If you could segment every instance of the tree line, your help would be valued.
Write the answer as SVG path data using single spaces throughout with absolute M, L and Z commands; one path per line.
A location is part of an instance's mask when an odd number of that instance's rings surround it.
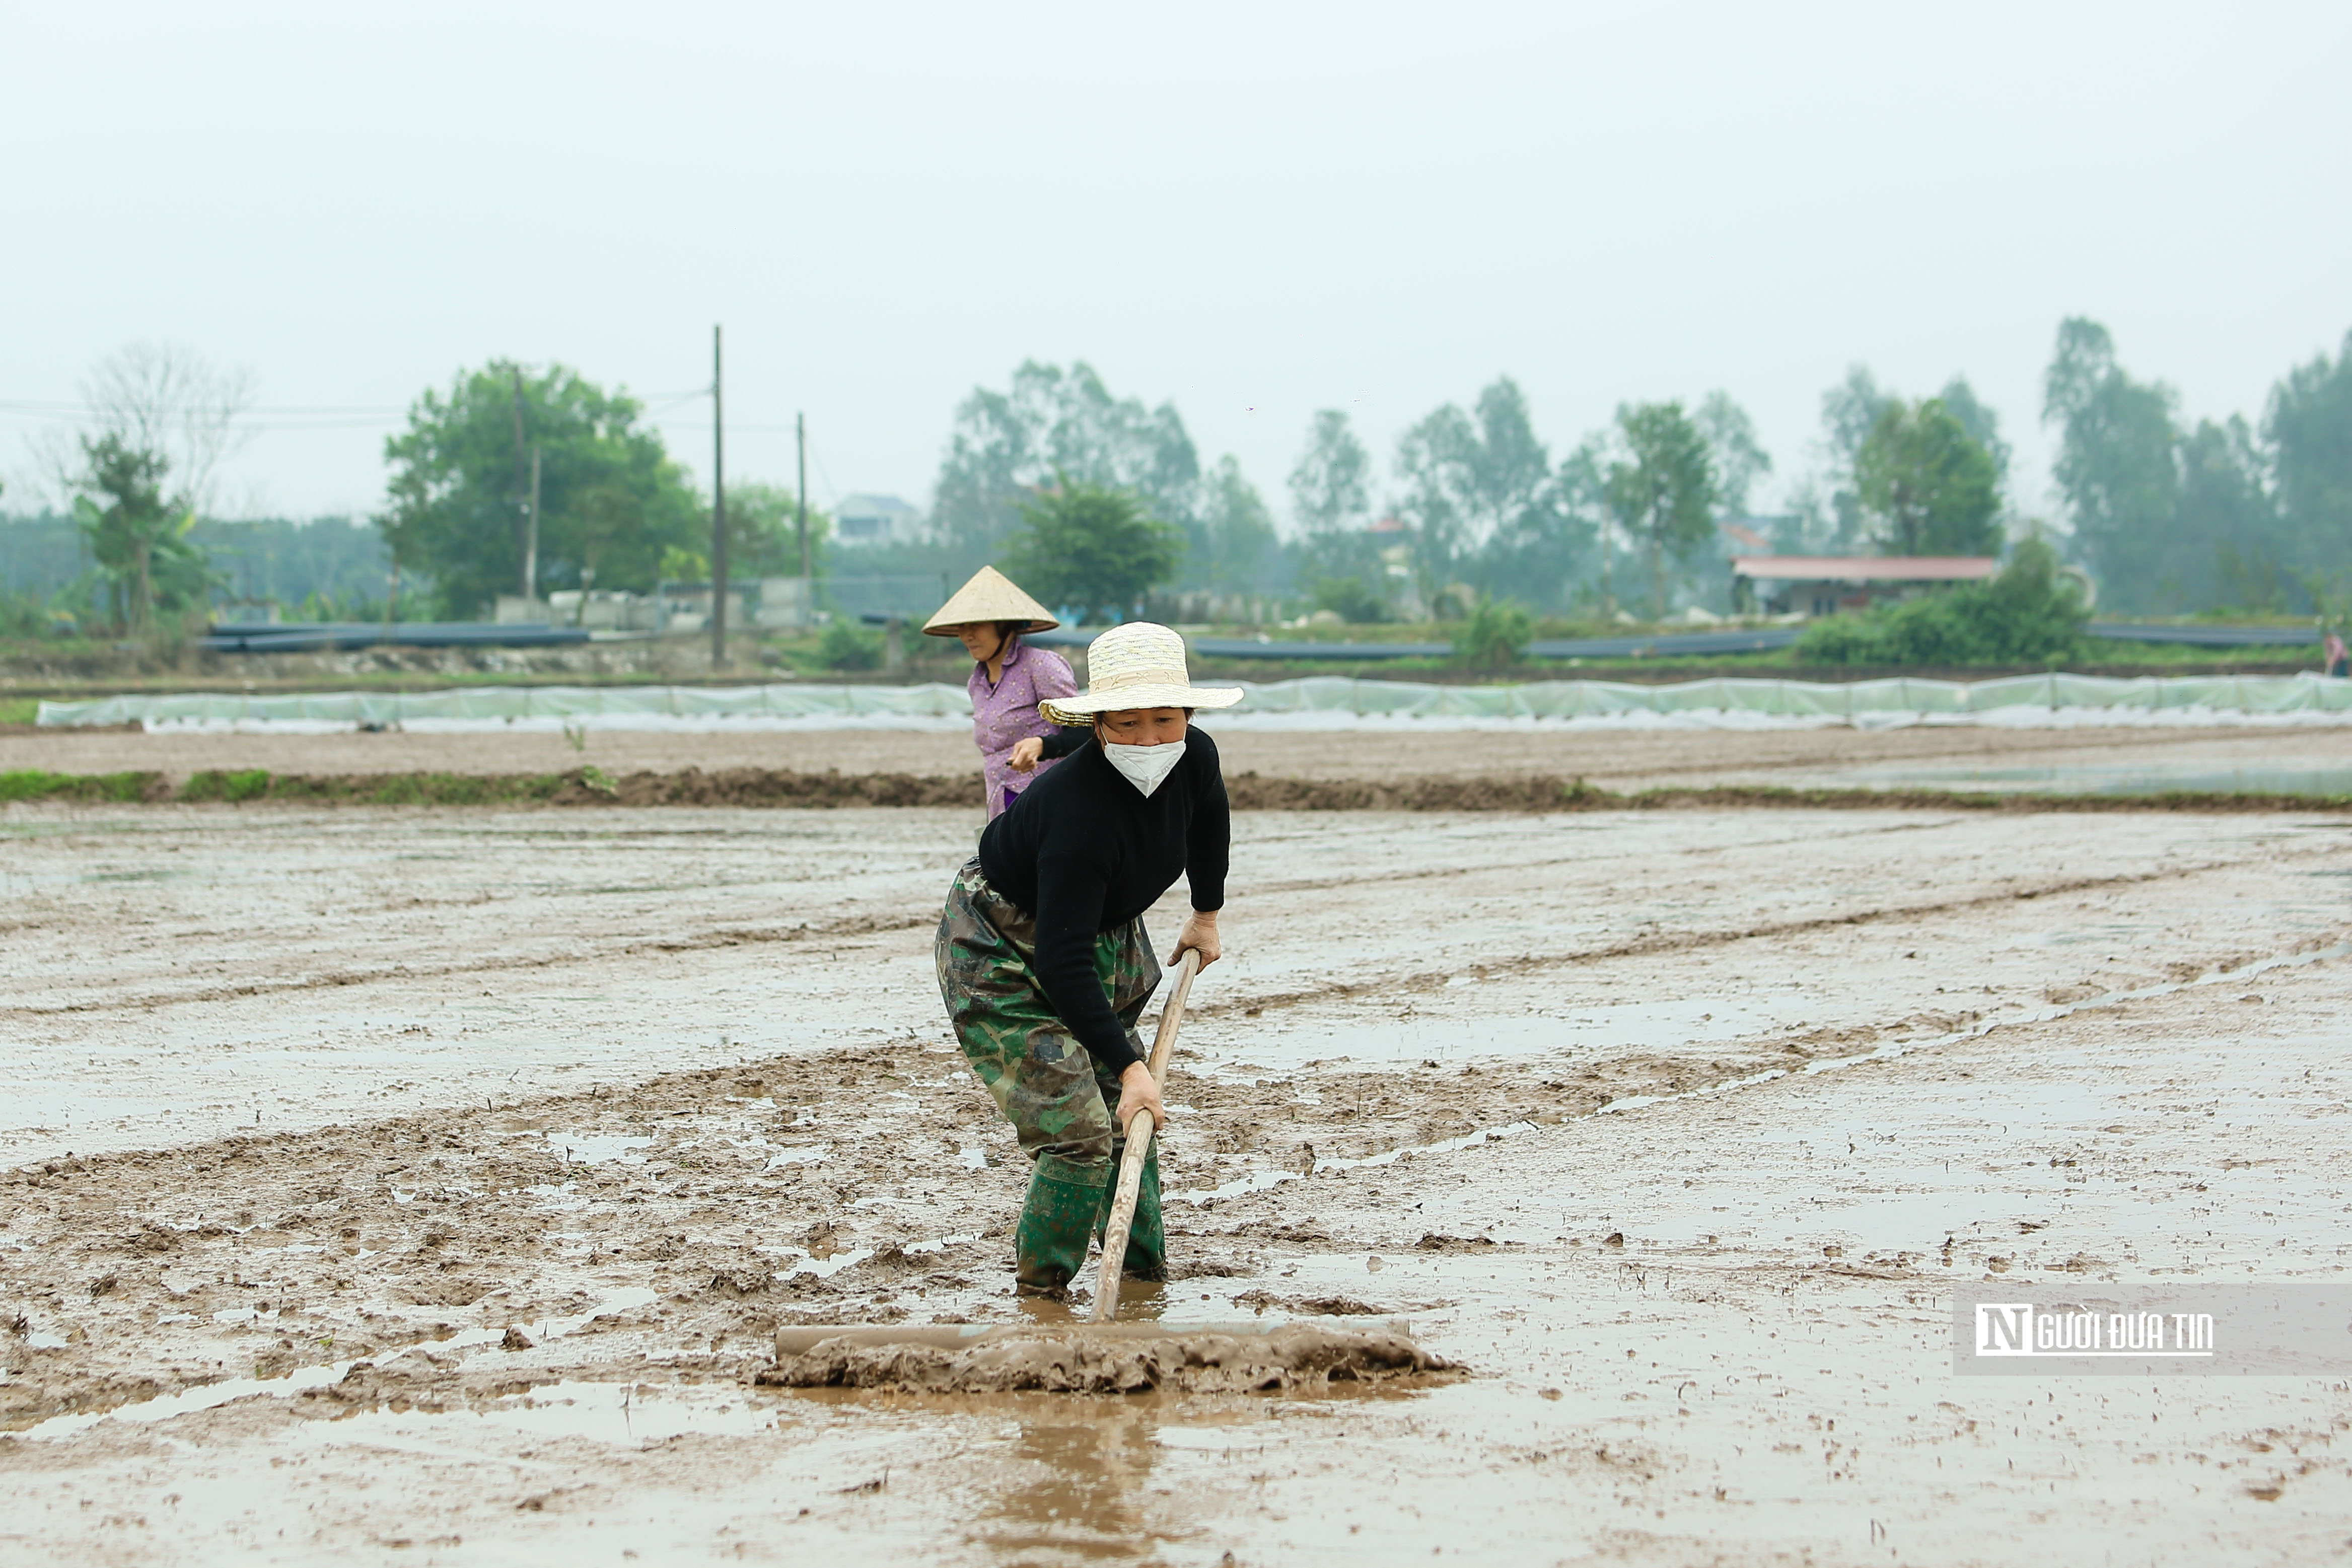
M 2323 353 L 2274 383 L 2258 423 L 2240 416 L 2187 423 L 2173 387 L 2135 377 L 2121 365 L 2108 330 L 2084 318 L 2063 322 L 2044 383 L 2044 417 L 2060 434 L 2055 479 L 2067 502 L 2072 549 L 2100 585 L 2103 606 L 2149 614 L 2234 607 L 2301 613 L 2340 605 L 2352 573 L 2352 332 L 2334 358 Z
M 1815 464 L 1760 518 L 1759 489 L 1775 471 L 1748 415 L 1729 395 L 1620 405 L 1612 423 L 1553 457 L 1516 381 L 1499 376 L 1468 406 L 1441 405 L 1398 438 L 1385 478 L 1344 410 L 1315 413 L 1286 482 L 1290 531 L 1230 457 L 1205 467 L 1174 407 L 1115 397 L 1087 365 L 1023 364 L 1006 390 L 977 389 L 958 410 L 935 489 L 932 541 L 899 553 L 944 555 L 959 570 L 1013 551 L 1024 561 L 1041 558 L 1038 505 L 1073 483 L 1123 494 L 1166 530 L 1167 559 L 1139 552 L 1125 578 L 1090 597 L 1137 597 L 1142 572 L 1181 588 L 1305 597 L 1360 622 L 1429 613 L 1466 616 L 1481 599 L 1510 599 L 1546 614 L 1608 613 L 1633 603 L 1657 616 L 1685 598 L 1727 609 L 1725 556 L 1746 549 L 1722 525 L 1743 521 L 1777 553 L 1999 555 L 2029 540 L 2046 543 L 2018 581 L 2038 584 L 2062 558 L 2086 567 L 2105 613 L 2338 613 L 2352 598 L 2352 340 L 2291 370 L 2273 385 L 2260 419 L 2184 421 L 2175 390 L 2123 369 L 2105 327 L 2073 317 L 2061 323 L 2044 379 L 2042 421 L 2057 434 L 2054 517 L 2023 505 L 2011 483 L 2011 449 L 1995 413 L 1958 374 L 1929 396 L 1905 397 L 1859 365 L 1823 395 Z
M 1612 613 L 1624 602 L 1662 616 L 1675 600 L 1697 594 L 1727 609 L 1722 522 L 1746 518 L 1772 467 L 1746 411 L 1728 395 L 1621 405 L 1613 421 L 1555 458 L 1517 383 L 1499 376 L 1467 408 L 1447 403 L 1400 437 L 1384 486 L 1373 456 L 1344 410 L 1316 412 L 1286 485 L 1292 530 L 1277 530 L 1273 509 L 1229 456 L 1205 466 L 1174 406 L 1114 396 L 1090 366 L 1022 365 L 1005 390 L 978 389 L 959 407 L 935 488 L 930 540 L 894 552 L 904 569 L 937 560 L 952 573 L 1011 557 L 1080 605 L 1138 600 L 1148 586 L 1309 600 L 1352 621 L 1468 616 L 1485 599 L 1510 599 L 1546 614 Z M 1883 394 L 1860 373 L 1832 396 L 1831 422 L 1850 432 L 1822 494 L 1839 521 L 1826 527 L 1805 513 L 1780 520 L 1784 546 L 1822 542 L 1902 553 L 1978 553 L 1999 548 L 2006 447 L 1964 380 L 1916 403 Z M 1059 514 L 1080 493 L 1098 518 L 1114 492 L 1163 531 L 1147 549 L 1143 533 L 1122 558 L 1097 562 L 1084 584 L 1053 561 L 1069 525 Z
M 2352 574 L 2352 339 L 2281 377 L 2258 420 L 2185 421 L 2172 388 L 2126 371 L 2105 328 L 2078 317 L 2062 322 L 2045 378 L 2042 419 L 2057 435 L 2057 516 L 2041 519 L 2018 504 L 1999 418 L 1957 374 L 1931 395 L 1906 397 L 1858 366 L 1823 395 L 1815 460 L 1762 512 L 1776 464 L 1729 394 L 1622 405 L 1609 425 L 1555 449 L 1516 380 L 1499 375 L 1466 405 L 1444 403 L 1402 432 L 1382 466 L 1343 409 L 1314 413 L 1281 492 L 1288 527 L 1230 455 L 1205 462 L 1175 406 L 1116 395 L 1088 364 L 1023 363 L 1002 389 L 978 387 L 954 410 L 922 539 L 841 547 L 813 509 L 816 569 L 958 576 L 991 561 L 1010 566 L 1048 600 L 1102 617 L 1133 613 L 1154 590 L 1332 610 L 1349 621 L 1472 616 L 1481 603 L 1510 601 L 1544 616 L 1609 616 L 1628 605 L 1659 617 L 1684 602 L 1728 610 L 1726 558 L 1758 539 L 1780 553 L 1991 554 L 2036 537 L 2088 568 L 2105 610 L 2139 615 L 2237 609 L 2301 613 L 2341 600 Z M 387 505 L 373 521 L 406 613 L 468 618 L 524 584 L 527 556 L 534 589 L 633 589 L 709 574 L 711 507 L 632 397 L 566 368 L 493 361 L 420 395 L 385 446 Z M 137 348 L 110 358 L 84 387 L 93 421 L 53 462 L 93 568 L 77 589 L 96 618 L 138 629 L 236 594 L 209 542 L 212 476 L 235 447 L 251 382 L 173 352 Z M 729 559 L 737 577 L 798 574 L 798 497 L 782 486 L 729 485 Z

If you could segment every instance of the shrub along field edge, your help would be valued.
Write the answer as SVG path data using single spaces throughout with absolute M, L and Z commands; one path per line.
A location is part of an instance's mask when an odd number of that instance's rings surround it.
M 337 775 L 280 774 L 260 770 L 198 773 L 175 788 L 160 772 L 68 774 L 30 770 L 0 773 L 0 803 L 49 800 L 97 804 L 165 804 L 562 807 L 696 805 L 782 808 L 978 807 L 976 781 L 970 776 L 793 772 L 748 768 L 614 775 L 590 765 L 554 774 L 461 774 L 428 773 Z M 1935 809 L 2000 812 L 2352 812 L 2352 795 L 2174 791 L 2139 795 L 1966 792 L 1913 789 L 1801 789 L 1748 785 L 1667 787 L 1624 794 L 1556 776 L 1431 777 L 1377 782 L 1274 778 L 1245 772 L 1226 781 L 1233 805 L 1242 810 L 1549 812 L 1695 809 Z

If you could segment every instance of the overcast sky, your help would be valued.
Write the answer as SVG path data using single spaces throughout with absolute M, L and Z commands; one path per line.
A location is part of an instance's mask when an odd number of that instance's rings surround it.
M 68 400 L 96 360 L 131 340 L 164 340 L 253 370 L 265 410 L 361 409 L 350 416 L 270 412 L 228 476 L 225 510 L 312 514 L 380 504 L 383 438 L 413 395 L 495 355 L 562 363 L 649 397 L 707 384 L 711 323 L 727 326 L 730 473 L 790 481 L 793 413 L 810 418 L 813 499 L 877 489 L 925 503 L 957 402 L 1028 358 L 1090 361 L 1116 392 L 1177 405 L 1208 462 L 1230 451 L 1276 505 L 1313 409 L 1347 408 L 1384 465 L 1407 424 L 1507 373 L 1519 380 L 1556 454 L 1625 401 L 1730 392 L 1753 413 L 1779 470 L 1765 500 L 1813 461 L 1821 392 L 1857 362 L 1915 395 L 1964 372 L 2020 447 L 2023 505 L 2047 505 L 2037 383 L 2061 316 L 2084 312 L 2109 325 L 2130 368 L 2176 384 L 2190 415 L 2256 414 L 2272 380 L 2352 329 L 2352 5 L 1633 5 L 1421 4 L 1103 5 L 12 5 L 0 27 L 0 145 L 6 148 L 0 403 Z M 34 418 L 0 412 L 1 505 L 26 500 Z M 674 399 L 660 416 L 674 450 L 708 482 L 709 405 Z

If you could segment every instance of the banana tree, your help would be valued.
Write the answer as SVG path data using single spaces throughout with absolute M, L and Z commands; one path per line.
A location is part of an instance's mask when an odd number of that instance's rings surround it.
M 190 537 L 197 518 L 193 509 L 167 501 L 162 486 L 168 466 L 161 455 L 135 447 L 113 434 L 84 444 L 89 465 L 85 484 L 91 493 L 75 499 L 76 522 L 89 542 L 100 577 L 107 583 L 115 623 L 143 631 L 149 627 L 160 601 L 174 605 L 204 592 L 215 578 L 203 550 Z

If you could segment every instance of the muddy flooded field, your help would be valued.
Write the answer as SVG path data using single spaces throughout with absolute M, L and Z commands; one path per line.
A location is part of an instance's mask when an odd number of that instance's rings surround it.
M 2331 816 L 1709 811 L 1559 816 L 1254 812 L 1238 817 L 1226 958 L 1199 981 L 1177 1054 L 1165 1155 L 1173 1278 L 1121 1305 L 1179 1324 L 1318 1319 L 1398 1326 L 1468 1374 L 1253 1393 L 968 1395 L 761 1386 L 780 1325 L 1014 1321 L 1010 1235 L 1026 1171 L 942 1025 L 929 948 L 940 897 L 977 825 L 960 810 L 418 810 L 48 805 L 0 814 L 0 1007 L 12 1077 L 0 1138 L 0 1552 L 20 1563 L 707 1561 L 1040 1563 L 2314 1562 L 2343 1555 L 2352 1508 L 2352 1383 L 2326 1378 L 1961 1379 L 1952 1373 L 1950 1290 L 1983 1279 L 2341 1280 L 2352 1244 L 2352 1133 L 2342 1027 L 2352 995 L 2352 829 Z

